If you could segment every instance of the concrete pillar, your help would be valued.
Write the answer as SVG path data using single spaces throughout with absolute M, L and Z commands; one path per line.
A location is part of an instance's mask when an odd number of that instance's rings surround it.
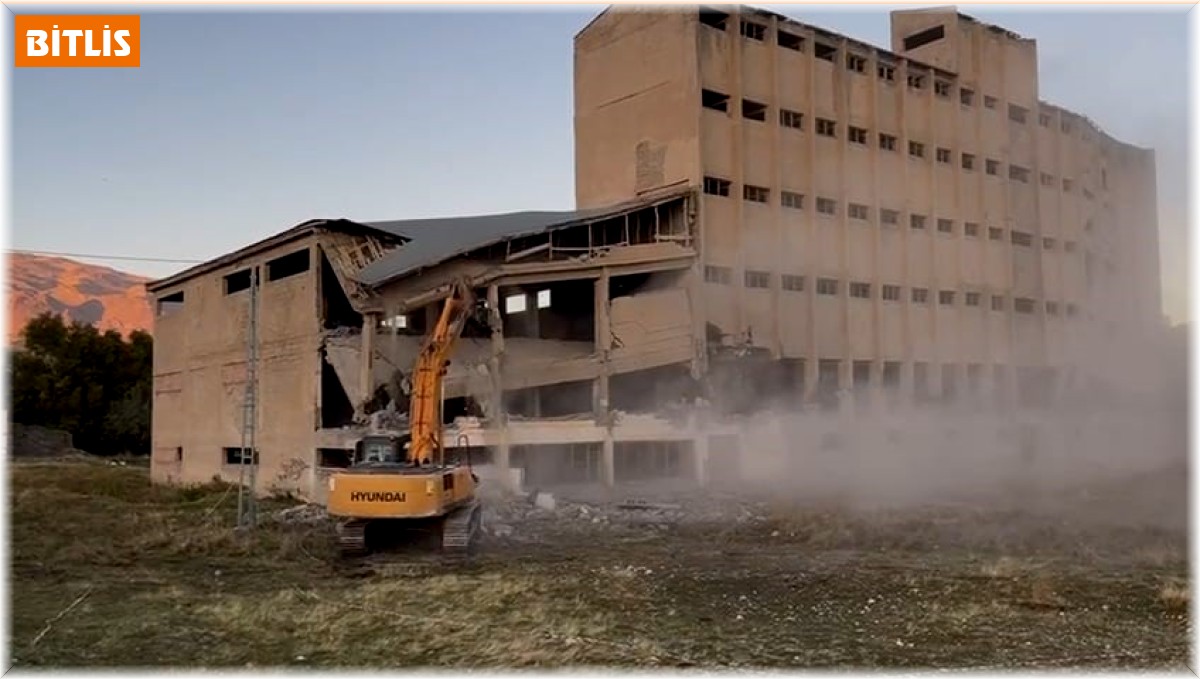
M 360 412 L 365 402 L 370 399 L 374 391 L 373 374 L 375 329 L 378 323 L 378 316 L 372 313 L 364 314 L 362 329 L 359 379 L 360 397 L 359 403 L 354 404 L 355 412 Z
M 600 361 L 600 372 L 593 385 L 593 413 L 597 422 L 603 425 L 610 421 L 610 358 L 612 337 L 610 323 L 610 302 L 609 298 L 610 278 L 608 269 L 602 269 L 600 277 L 594 282 L 594 338 L 595 352 Z
M 600 477 L 602 482 L 606 487 L 611 488 L 615 485 L 615 444 L 612 435 L 611 429 L 606 429 L 602 444 L 600 464 Z
M 499 432 L 499 443 L 495 454 L 494 463 L 501 471 L 501 477 L 507 489 L 513 490 L 510 469 L 510 448 L 508 440 L 503 395 L 502 357 L 504 350 L 504 343 L 498 286 L 493 283 L 487 288 L 487 302 L 491 335 L 491 354 L 489 358 L 489 371 L 490 385 L 489 406 L 487 414 L 490 426 Z
M 708 474 L 709 442 L 708 436 L 705 432 L 701 431 L 694 434 L 693 439 L 693 457 L 695 477 L 698 485 L 703 488 L 708 486 L 709 482 Z

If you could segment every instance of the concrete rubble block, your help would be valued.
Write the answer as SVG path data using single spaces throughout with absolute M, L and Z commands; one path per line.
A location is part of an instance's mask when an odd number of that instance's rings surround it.
M 537 508 L 547 511 L 554 511 L 556 508 L 556 500 L 552 494 L 544 492 L 538 492 L 534 498 L 534 503 Z

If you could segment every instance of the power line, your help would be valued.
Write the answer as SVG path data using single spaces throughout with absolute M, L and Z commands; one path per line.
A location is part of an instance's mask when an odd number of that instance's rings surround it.
M 206 260 L 178 259 L 111 255 L 34 250 L 16 249 L 8 249 L 8 253 L 53 256 L 108 260 L 153 262 L 160 263 L 193 264 L 202 263 Z

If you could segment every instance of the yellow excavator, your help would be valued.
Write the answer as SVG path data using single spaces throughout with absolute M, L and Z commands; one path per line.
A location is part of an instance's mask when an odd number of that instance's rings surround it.
M 476 494 L 478 479 L 468 463 L 446 463 L 443 445 L 442 402 L 443 380 L 452 350 L 465 324 L 476 316 L 477 303 L 468 280 L 456 280 L 444 304 L 438 322 L 421 347 L 411 379 L 408 437 L 370 431 L 357 445 L 352 465 L 329 476 L 328 513 L 338 519 L 338 545 L 343 556 L 364 556 L 387 537 L 412 528 L 440 537 L 442 557 L 448 562 L 461 563 L 473 555 L 480 535 L 481 509 Z

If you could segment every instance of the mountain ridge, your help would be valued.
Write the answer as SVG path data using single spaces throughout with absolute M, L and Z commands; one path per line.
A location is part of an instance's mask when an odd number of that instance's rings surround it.
M 26 324 L 35 317 L 47 312 L 62 316 L 66 319 L 94 325 L 102 331 L 115 330 L 126 336 L 134 330 L 151 331 L 153 322 L 152 302 L 145 288 L 151 278 L 128 273 L 109 267 L 82 263 L 65 257 L 11 252 L 8 256 L 9 271 L 8 296 L 9 325 L 8 338 L 10 344 L 18 341 Z

